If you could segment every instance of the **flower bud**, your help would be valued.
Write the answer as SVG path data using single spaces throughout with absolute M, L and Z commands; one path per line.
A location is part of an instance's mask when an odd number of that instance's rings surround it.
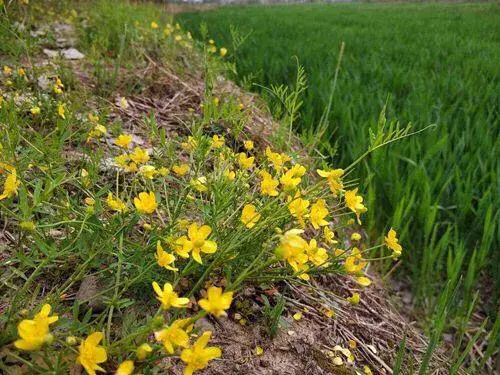
M 75 345 L 77 342 L 77 338 L 74 336 L 70 336 L 66 337 L 66 340 L 65 340 L 68 345 Z
M 35 223 L 31 221 L 23 221 L 22 223 L 21 221 L 19 225 L 22 230 L 27 231 L 34 231 L 35 229 Z
M 50 334 L 47 334 L 44 338 L 44 342 L 47 344 L 51 344 L 54 340 L 54 339 L 53 335 L 49 333 Z

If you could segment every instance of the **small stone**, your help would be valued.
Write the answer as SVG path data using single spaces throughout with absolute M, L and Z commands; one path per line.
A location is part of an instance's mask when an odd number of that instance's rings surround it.
M 82 59 L 86 56 L 85 55 L 81 53 L 81 52 L 74 48 L 68 48 L 70 49 L 65 49 L 61 51 L 64 58 L 66 59 L 73 60 L 77 60 Z
M 104 308 L 104 304 L 101 297 L 98 295 L 101 289 L 99 284 L 99 280 L 97 276 L 86 276 L 82 281 L 79 289 L 76 295 L 76 300 L 80 302 L 82 305 L 86 305 L 94 311 L 92 312 L 101 312 Z
M 196 322 L 194 325 L 195 328 L 199 328 L 201 332 L 202 331 L 212 331 L 212 333 L 215 329 L 215 327 L 214 325 L 208 318 L 204 317 L 196 321 Z
M 33 37 L 38 37 L 43 36 L 47 33 L 42 29 L 36 29 L 38 30 L 30 31 L 30 36 Z
M 57 57 L 58 53 L 57 51 L 49 49 L 43 49 L 43 53 L 46 54 L 49 58 L 53 58 Z
M 51 85 L 51 83 L 47 76 L 45 75 L 40 75 L 37 80 L 38 87 L 44 91 L 49 89 Z

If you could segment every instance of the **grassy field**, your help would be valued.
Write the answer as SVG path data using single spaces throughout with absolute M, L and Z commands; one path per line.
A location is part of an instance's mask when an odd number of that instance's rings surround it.
M 237 6 L 197 13 L 182 14 L 177 19 L 196 34 L 200 22 L 206 22 L 210 37 L 229 47 L 233 46 L 230 26 L 236 26 L 241 34 L 251 33 L 246 42 L 236 50 L 230 48 L 229 56 L 235 60 L 240 84 L 247 85 L 252 82 L 266 86 L 279 83 L 293 84 L 296 71 L 295 55 L 308 74 L 308 89 L 303 95 L 304 104 L 296 128 L 305 135 L 317 128 L 328 101 L 341 41 L 346 43 L 339 76 L 322 148 L 338 167 L 345 167 L 366 150 L 369 141 L 369 129 L 376 126 L 379 114 L 387 101 L 387 116 L 404 124 L 411 122 L 416 130 L 435 122 L 435 128 L 372 154 L 358 171 L 358 177 L 369 193 L 366 199 L 369 208 L 366 220 L 371 234 L 389 224 L 401 230 L 404 244 L 410 249 L 405 255 L 406 272 L 399 275 L 411 275 L 414 295 L 421 306 L 429 308 L 446 279 L 457 285 L 462 277 L 460 299 L 466 305 L 471 303 L 480 278 L 485 273 L 496 280 L 493 294 L 489 294 L 486 302 L 496 306 L 500 289 L 498 279 L 498 236 L 498 149 L 500 73 L 500 7 L 496 4 L 325 4 L 276 6 Z M 276 107 L 275 99 L 266 95 L 272 107 Z M 252 89 L 267 93 L 258 86 L 252 85 Z M 464 305 L 456 304 L 458 312 Z

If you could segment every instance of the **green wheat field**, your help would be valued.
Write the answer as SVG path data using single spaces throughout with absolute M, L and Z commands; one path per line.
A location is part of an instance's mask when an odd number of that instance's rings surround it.
M 317 130 L 329 97 L 342 42 L 345 46 L 327 128 L 322 137 L 319 151 L 340 167 L 345 167 L 365 150 L 369 142 L 369 129 L 374 127 L 385 104 L 388 117 L 406 124 L 411 122 L 415 130 L 434 123 L 436 127 L 373 154 L 359 170 L 358 177 L 369 193 L 367 225 L 373 233 L 388 223 L 400 229 L 409 249 L 404 260 L 410 271 L 412 288 L 419 305 L 429 308 L 446 280 L 461 284 L 457 311 L 471 302 L 480 277 L 495 283 L 486 305 L 497 306 L 499 290 L 498 273 L 498 185 L 500 74 L 500 7 L 496 4 L 319 4 L 272 6 L 232 6 L 204 12 L 181 14 L 178 19 L 184 27 L 199 36 L 199 24 L 204 21 L 210 38 L 232 47 L 235 33 L 248 37 L 242 45 L 229 51 L 235 63 L 240 84 L 262 93 L 274 109 L 277 102 L 262 87 L 283 83 L 293 85 L 297 69 L 295 56 L 308 74 L 308 89 L 304 94 L 300 117 L 294 125 L 305 137 Z

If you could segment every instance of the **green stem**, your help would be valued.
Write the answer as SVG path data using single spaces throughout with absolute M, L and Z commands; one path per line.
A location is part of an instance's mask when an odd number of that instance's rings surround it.
M 121 274 L 122 259 L 123 251 L 123 232 L 121 232 L 119 240 L 119 252 L 117 270 L 116 282 L 114 290 L 113 303 L 110 308 L 107 324 L 107 342 L 110 343 L 111 330 L 111 326 L 114 309 L 114 303 L 116 303 L 118 296 Z

